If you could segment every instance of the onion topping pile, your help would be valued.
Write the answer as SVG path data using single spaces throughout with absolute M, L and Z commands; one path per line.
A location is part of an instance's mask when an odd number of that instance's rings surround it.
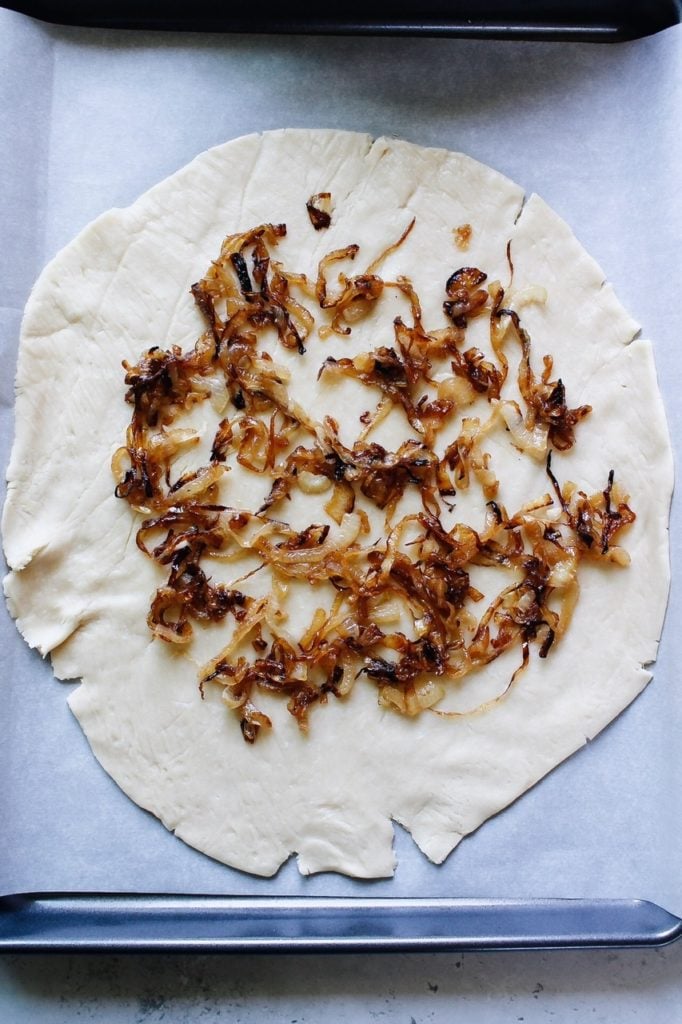
M 611 469 L 602 490 L 592 495 L 557 477 L 551 454 L 571 449 L 590 406 L 569 407 L 564 382 L 553 378 L 553 360 L 545 355 L 540 373 L 533 366 L 530 337 L 504 288 L 475 266 L 443 273 L 442 323 L 433 331 L 425 326 L 419 298 L 408 276 L 384 279 L 380 267 L 407 239 L 415 222 L 365 270 L 348 276 L 361 250 L 352 243 L 321 258 L 315 279 L 288 270 L 272 256 L 287 226 L 267 223 L 225 239 L 219 257 L 191 291 L 206 328 L 191 349 L 151 347 L 135 364 L 124 362 L 127 403 L 133 408 L 125 442 L 112 457 L 115 491 L 140 517 L 136 544 L 167 576 L 151 600 L 147 624 L 154 637 L 180 650 L 191 644 L 197 628 L 228 622 L 228 641 L 200 671 L 200 690 L 217 686 L 250 744 L 273 723 L 259 706 L 259 694 L 279 694 L 304 732 L 313 707 L 347 695 L 360 679 L 376 686 L 380 705 L 411 717 L 427 709 L 446 717 L 469 713 L 438 708 L 444 696 L 465 677 L 515 647 L 520 659 L 503 692 L 473 710 L 481 712 L 504 697 L 532 656 L 548 657 L 568 627 L 579 594 L 578 564 L 586 560 L 625 567 L 630 561 L 618 535 L 636 518 Z M 338 420 L 301 407 L 290 395 L 291 371 L 276 362 L 263 341 L 273 338 L 296 359 L 312 361 L 318 380 L 332 388 L 341 377 L 354 381 L 368 394 L 357 437 L 344 443 Z M 504 505 L 486 440 L 494 432 L 545 468 L 546 492 L 509 511 Z M 375 348 L 339 358 L 324 353 L 324 341 L 333 335 L 343 339 L 390 294 L 402 301 L 404 313 L 373 333 Z M 176 461 L 201 440 L 196 430 L 181 423 L 204 402 L 219 411 L 208 459 L 195 469 L 177 472 Z M 230 470 L 236 466 L 266 480 L 265 499 L 251 510 L 229 504 Z M 295 636 L 287 629 L 288 603 L 300 584 L 320 600 L 306 627 Z M 475 528 L 457 519 L 458 494 L 477 487 L 485 498 L 486 519 Z M 394 451 L 372 439 L 372 432 L 392 412 L 404 416 L 407 437 Z M 287 503 L 301 492 L 323 512 L 302 529 L 287 522 Z M 330 193 L 319 193 L 307 202 L 308 215 L 316 232 L 329 226 Z M 216 561 L 241 563 L 249 568 L 230 584 L 214 582 L 207 567 Z M 471 583 L 477 567 L 494 569 L 501 580 L 491 600 Z M 489 353 L 466 343 L 468 326 L 477 319 L 486 324 Z M 249 595 L 246 580 L 265 573 L 269 584 L 261 596 Z M 383 530 L 372 526 L 374 509 L 381 511 Z M 459 246 L 468 244 L 472 228 L 465 224 Z M 507 397 L 515 360 L 515 398 Z

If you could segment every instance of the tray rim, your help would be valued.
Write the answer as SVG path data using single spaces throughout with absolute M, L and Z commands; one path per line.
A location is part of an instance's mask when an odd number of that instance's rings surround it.
M 490 14 L 486 4 L 470 0 L 452 4 L 448 13 L 427 15 L 417 4 L 399 15 L 390 12 L 390 5 L 381 3 L 347 11 L 341 6 L 324 17 L 295 9 L 282 16 L 252 17 L 226 11 L 216 14 L 214 6 L 205 0 L 197 0 L 191 8 L 177 0 L 161 4 L 155 0 L 93 5 L 87 0 L 1 0 L 0 5 L 30 17 L 57 25 L 133 30 L 289 34 L 431 36 L 520 40 L 614 42 L 631 40 L 655 33 L 682 21 L 682 0 L 658 0 L 655 4 L 641 0 L 635 5 L 620 5 L 620 15 L 605 3 L 593 5 L 591 16 L 580 0 L 545 0 L 532 10 L 520 3 L 508 0 L 502 10 L 498 3 Z
M 588 948 L 660 947 L 682 938 L 682 920 L 651 901 L 636 899 L 518 899 L 386 897 L 225 896 L 113 893 L 17 893 L 0 897 L 0 954 L 33 952 L 76 953 L 265 953 L 448 952 Z

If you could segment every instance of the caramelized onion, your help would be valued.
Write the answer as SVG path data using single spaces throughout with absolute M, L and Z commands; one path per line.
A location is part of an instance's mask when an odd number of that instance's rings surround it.
M 352 333 L 349 324 L 364 316 L 383 293 L 384 281 L 375 273 L 381 264 L 390 254 L 398 249 L 410 233 L 415 223 L 414 218 L 397 240 L 381 252 L 363 274 L 348 278 L 343 274 L 339 274 L 340 291 L 334 296 L 330 297 L 327 291 L 326 275 L 330 266 L 334 263 L 347 259 L 354 260 L 359 250 L 359 246 L 353 244 L 327 254 L 319 263 L 316 290 L 316 295 L 321 308 L 333 310 L 332 320 L 328 327 L 320 328 L 320 337 L 326 337 L 332 332 L 342 336 Z
M 497 407 L 510 433 L 514 446 L 520 451 L 527 453 L 539 461 L 544 461 L 546 457 L 548 448 L 548 427 L 541 423 L 535 423 L 529 428 L 516 402 L 511 401 L 501 401 Z
M 604 489 L 591 496 L 570 481 L 560 485 L 552 469 L 551 454 L 574 446 L 576 425 L 591 411 L 587 405 L 569 409 L 562 379 L 552 380 L 553 362 L 545 355 L 539 377 L 531 366 L 531 342 L 517 311 L 528 302 L 544 302 L 542 289 L 527 289 L 505 306 L 505 289 L 476 267 L 462 267 L 447 278 L 443 307 L 449 325 L 428 332 L 417 292 L 406 275 L 387 282 L 378 274 L 381 264 L 404 243 L 415 221 L 356 277 L 339 274 L 336 287 L 327 285 L 334 264 L 355 260 L 360 248 L 353 243 L 320 259 L 315 283 L 272 259 L 271 250 L 287 232 L 284 224 L 264 224 L 225 239 L 219 257 L 191 292 L 207 327 L 191 350 L 151 348 L 135 364 L 124 362 L 126 395 L 133 412 L 124 442 L 111 458 L 116 494 L 145 516 L 137 532 L 138 548 L 169 574 L 152 599 L 147 622 L 154 638 L 181 648 L 191 643 L 197 626 L 234 620 L 228 643 L 200 670 L 200 692 L 215 684 L 249 744 L 273 726 L 257 705 L 257 693 L 279 694 L 301 730 L 308 730 L 312 708 L 349 694 L 359 677 L 373 682 L 380 705 L 410 717 L 427 710 L 454 718 L 470 712 L 445 712 L 436 707 L 452 685 L 516 647 L 522 659 L 501 693 L 472 710 L 478 714 L 495 706 L 516 685 L 533 654 L 546 659 L 565 634 L 577 601 L 582 560 L 626 566 L 630 560 L 619 540 L 635 516 L 611 469 Z M 304 356 L 316 322 L 309 301 L 331 318 L 317 333 L 347 335 L 388 289 L 396 290 L 412 317 L 393 319 L 393 342 L 349 357 L 322 360 L 320 378 L 349 377 L 380 392 L 379 404 L 362 415 L 362 431 L 347 445 L 340 440 L 338 423 L 329 415 L 320 423 L 289 396 L 290 373 L 260 345 L 261 333 L 274 330 L 279 344 Z M 518 452 L 545 463 L 551 492 L 531 498 L 509 516 L 485 439 L 505 428 Z M 221 415 L 206 464 L 178 474 L 175 457 L 200 442 L 198 433 L 175 422 L 208 398 Z M 269 494 L 257 512 L 224 504 L 233 465 L 271 481 Z M 302 582 L 314 590 L 327 583 L 328 609 L 322 599 L 298 639 L 287 632 L 287 605 Z M 401 408 L 418 437 L 405 439 L 394 452 L 368 438 L 371 431 L 395 408 Z M 280 516 L 296 489 L 311 497 L 331 492 L 315 521 L 297 530 Z M 457 494 L 477 483 L 487 503 L 482 529 L 457 520 Z M 247 561 L 247 570 L 229 585 L 212 581 L 204 568 L 208 559 Z M 488 315 L 491 356 L 464 344 L 469 320 Z M 471 582 L 472 566 L 496 570 L 501 584 L 487 602 Z M 501 395 L 508 376 L 510 338 L 520 352 L 517 381 L 521 404 Z M 329 193 L 317 193 L 306 205 L 314 228 L 328 227 Z M 489 416 L 468 415 L 435 446 L 454 415 L 477 401 L 489 403 Z M 270 575 L 266 596 L 251 597 L 237 587 L 266 570 Z M 385 512 L 385 534 L 374 537 L 365 503 Z M 394 519 L 407 492 L 418 493 L 422 510 Z M 443 526 L 443 507 L 452 512 L 450 528 Z
M 444 309 L 446 313 L 457 327 L 466 328 L 469 319 L 481 314 L 488 301 L 488 292 L 480 287 L 486 279 L 487 275 L 476 268 L 466 267 L 458 270 L 451 274 L 446 283 L 446 291 L 448 298 L 444 305 Z
M 320 192 L 310 197 L 306 204 L 306 208 L 312 225 L 316 231 L 329 227 L 331 220 L 331 214 L 330 210 L 331 202 L 331 193 L 327 192 Z

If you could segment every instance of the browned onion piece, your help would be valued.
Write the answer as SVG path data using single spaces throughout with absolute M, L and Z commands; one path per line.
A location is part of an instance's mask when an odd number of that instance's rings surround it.
M 240 727 L 245 740 L 250 743 L 254 743 L 259 733 L 261 728 L 269 729 L 273 726 L 269 717 L 257 709 L 254 705 L 247 701 L 241 707 Z
M 448 446 L 439 465 L 439 480 L 441 485 L 448 482 L 447 469 L 454 473 L 453 484 L 449 490 L 445 488 L 445 493 L 456 493 L 456 489 L 468 489 L 472 472 L 479 482 L 487 499 L 492 499 L 496 496 L 499 483 L 490 466 L 490 456 L 481 450 L 481 440 L 485 431 L 478 418 L 463 418 L 462 429 L 457 439 Z
M 606 486 L 603 491 L 589 497 L 573 485 L 567 483 L 562 489 L 551 469 L 551 452 L 547 459 L 547 471 L 567 518 L 576 535 L 582 556 L 598 560 L 604 559 L 626 567 L 630 563 L 629 555 L 621 548 L 611 544 L 617 534 L 635 521 L 636 515 L 628 504 L 628 498 L 615 483 L 615 475 L 613 469 L 609 472 Z
M 485 282 L 487 275 L 478 269 L 470 267 L 464 267 L 452 273 L 446 283 L 446 291 L 448 298 L 444 304 L 444 309 L 448 317 L 452 320 L 456 327 L 463 328 L 467 326 L 468 320 L 481 314 L 488 301 L 488 292 L 480 286 Z
M 353 487 L 348 483 L 343 480 L 334 484 L 332 497 L 324 506 L 326 513 L 339 525 L 344 515 L 353 511 L 355 506 L 355 493 Z
M 368 353 L 364 353 L 352 360 L 344 358 L 340 359 L 327 358 L 320 369 L 320 374 L 344 375 L 358 380 L 367 385 L 377 387 L 384 395 L 403 408 L 410 424 L 422 435 L 426 430 L 411 396 L 406 365 L 393 348 L 383 347 Z
M 331 252 L 325 255 L 319 262 L 316 289 L 316 296 L 319 304 L 322 309 L 333 307 L 339 300 L 343 292 L 334 298 L 329 298 L 327 291 L 327 287 L 326 276 L 329 268 L 333 263 L 340 262 L 346 259 L 354 260 L 359 250 L 359 246 L 354 243 L 343 248 Z
M 367 274 L 373 274 L 380 266 L 384 262 L 388 256 L 397 251 L 413 230 L 417 218 L 413 218 L 396 241 L 385 248 L 374 260 L 367 269 Z
M 317 231 L 327 228 L 331 222 L 331 214 L 330 209 L 331 193 L 327 192 L 322 192 L 314 194 L 307 202 L 306 207 L 309 218 L 313 227 Z
M 280 341 L 285 347 L 297 349 L 302 355 L 305 351 L 304 341 L 313 326 L 312 314 L 290 296 L 288 276 L 282 273 L 277 263 L 272 265 L 267 245 L 274 245 L 286 232 L 286 226 L 266 224 L 255 228 L 248 232 L 228 237 L 223 244 L 220 259 L 214 263 L 204 278 L 192 287 L 192 291 L 198 307 L 207 320 L 212 334 L 219 347 L 227 346 L 246 329 L 258 329 L 272 325 L 277 331 Z M 219 316 L 215 306 L 225 304 L 225 316 Z M 246 259 L 251 248 L 251 273 Z
M 248 601 L 244 594 L 220 584 L 212 585 L 198 564 L 204 547 L 199 543 L 186 541 L 173 557 L 170 575 L 166 585 L 158 589 L 152 602 L 147 622 L 155 636 L 168 642 L 184 644 L 191 640 L 193 632 L 190 619 L 218 622 L 230 612 L 239 620 Z M 169 622 L 167 616 L 170 610 L 175 611 L 175 618 Z
M 536 424 L 545 425 L 548 431 L 548 443 L 556 449 L 562 451 L 570 449 L 575 441 L 574 429 L 578 422 L 590 413 L 591 407 L 587 405 L 569 409 L 566 403 L 565 387 L 561 379 L 554 381 L 549 379 L 552 368 L 552 357 L 546 356 L 544 360 L 544 371 L 539 381 L 530 365 L 531 342 L 529 334 L 521 325 L 519 316 L 514 310 L 498 309 L 498 315 L 505 315 L 509 317 L 514 332 L 521 346 L 522 356 L 519 366 L 518 377 L 519 390 L 527 406 L 526 427 L 532 430 Z
M 468 223 L 465 223 L 455 228 L 453 232 L 455 244 L 460 250 L 464 251 L 468 248 L 473 232 L 472 226 Z
M 330 265 L 345 259 L 354 259 L 360 248 L 354 244 L 331 252 L 322 258 L 318 266 L 316 293 L 320 308 L 333 309 L 333 317 L 329 326 L 320 329 L 320 336 L 325 337 L 332 332 L 343 336 L 351 333 L 350 324 L 365 315 L 383 292 L 384 282 L 375 272 L 386 258 L 400 247 L 413 229 L 415 222 L 414 218 L 397 240 L 381 252 L 364 273 L 350 278 L 343 274 L 339 275 L 341 290 L 336 296 L 330 298 L 327 291 L 326 275 Z

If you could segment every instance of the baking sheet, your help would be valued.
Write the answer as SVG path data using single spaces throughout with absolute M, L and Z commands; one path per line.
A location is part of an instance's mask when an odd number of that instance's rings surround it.
M 618 46 L 453 40 L 265 37 L 129 33 L 53 28 L 0 9 L 1 228 L 0 289 L 2 459 L 9 455 L 14 364 L 20 314 L 32 282 L 44 263 L 88 221 L 110 206 L 123 205 L 207 147 L 248 132 L 279 127 L 334 127 L 401 136 L 413 142 L 464 150 L 542 195 L 572 226 L 656 345 L 657 364 L 674 442 L 682 436 L 677 398 L 682 372 L 678 352 L 682 217 L 678 180 L 682 157 L 682 28 Z M 190 850 L 124 796 L 98 766 L 64 700 L 70 685 L 54 681 L 49 666 L 26 648 L 4 610 L 0 625 L 3 656 L 0 764 L 0 893 L 26 890 L 251 894 L 646 898 L 682 914 L 681 702 L 676 690 L 678 594 L 675 584 L 654 683 L 610 728 L 515 804 L 463 842 L 440 868 L 425 860 L 404 831 L 395 829 L 399 867 L 395 879 L 361 883 L 330 874 L 302 879 L 291 861 L 270 881 L 232 871 Z M 679 510 L 673 503 L 673 539 L 679 534 Z M 679 553 L 673 549 L 673 580 L 679 572 Z

